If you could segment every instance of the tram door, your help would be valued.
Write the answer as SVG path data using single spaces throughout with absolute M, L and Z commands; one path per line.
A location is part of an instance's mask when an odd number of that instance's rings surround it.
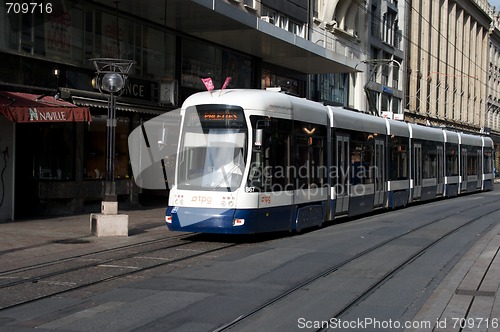
M 437 146 L 437 195 L 439 196 L 443 195 L 444 191 L 444 151 L 443 146 Z
M 384 204 L 385 194 L 385 145 L 383 140 L 375 140 L 375 167 L 374 172 L 375 190 L 374 207 L 380 206 Z
M 422 185 L 422 145 L 419 143 L 415 144 L 414 143 L 414 147 L 413 170 L 413 198 L 419 198 L 421 197 Z
M 335 190 L 336 204 L 335 210 L 336 214 L 348 213 L 349 203 L 350 179 L 349 167 L 350 165 L 349 139 L 349 136 L 340 135 L 336 135 L 336 164 L 337 182 L 335 186 Z
M 481 189 L 482 185 L 483 173 L 483 167 L 482 158 L 483 158 L 481 149 L 477 151 L 476 167 L 478 176 L 477 179 L 477 189 Z
M 462 148 L 461 151 L 460 161 L 460 165 L 461 169 L 460 168 L 461 180 L 461 186 L 460 191 L 466 191 L 467 187 L 467 176 L 468 172 L 467 167 L 467 148 Z

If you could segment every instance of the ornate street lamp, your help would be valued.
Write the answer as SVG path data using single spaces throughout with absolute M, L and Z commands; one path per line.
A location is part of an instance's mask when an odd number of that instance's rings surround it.
M 91 60 L 96 70 L 96 76 L 93 81 L 93 85 L 103 94 L 108 94 L 107 126 L 106 153 L 106 167 L 105 190 L 101 211 L 104 214 L 117 214 L 118 207 L 115 182 L 115 165 L 114 161 L 115 151 L 115 134 L 117 122 L 116 119 L 116 97 L 122 94 L 124 90 L 130 69 L 136 62 L 132 60 L 107 58 L 94 58 L 89 60 Z

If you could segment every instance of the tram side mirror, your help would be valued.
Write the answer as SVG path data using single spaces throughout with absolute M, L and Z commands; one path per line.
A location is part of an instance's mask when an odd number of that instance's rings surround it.
M 172 111 L 162 114 L 141 124 L 131 132 L 128 138 L 128 142 L 130 162 L 135 182 L 138 186 L 144 189 L 169 189 L 166 187 L 173 184 L 176 160 L 177 160 L 177 148 L 180 135 L 180 121 L 181 123 L 180 108 Z
M 166 143 L 167 131 L 165 127 L 163 127 L 160 132 L 159 130 L 158 143 L 158 150 L 160 151 L 165 147 Z
M 263 133 L 263 129 L 256 129 L 255 132 L 254 146 L 261 146 L 262 144 Z

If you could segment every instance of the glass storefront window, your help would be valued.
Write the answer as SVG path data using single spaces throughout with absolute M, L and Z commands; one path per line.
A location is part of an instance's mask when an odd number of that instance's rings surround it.
M 318 75 L 320 92 L 320 101 L 328 101 L 340 105 L 345 105 L 346 100 L 345 96 L 346 96 L 345 84 L 346 74 L 338 73 L 333 74 L 322 74 Z
M 381 102 L 381 112 L 386 112 L 390 111 L 390 108 L 391 96 L 384 93 L 382 93 L 381 96 L 382 97 Z
M 392 99 L 392 112 L 395 114 L 401 113 L 400 112 L 401 99 L 394 97 Z
M 95 39 L 94 43 L 95 51 L 94 49 L 95 56 L 107 58 L 125 58 L 130 59 L 134 54 L 133 50 L 134 38 L 134 23 L 127 20 L 119 19 L 114 15 L 103 12 L 95 12 L 95 30 L 94 35 Z
M 183 40 L 182 51 L 182 75 L 181 82 L 182 86 L 203 90 L 205 89 L 201 78 L 211 77 L 215 86 L 220 86 L 222 73 L 221 74 L 222 56 L 221 50 L 214 46 L 194 41 L 187 38 Z
M 143 32 L 143 58 L 144 62 L 142 67 L 143 69 L 143 76 L 155 77 L 155 73 L 160 73 L 164 72 L 165 68 L 165 64 L 163 58 L 165 51 L 165 44 L 157 42 L 163 39 L 163 33 L 160 31 L 152 28 L 144 27 Z
M 253 67 L 251 58 L 229 51 L 223 50 L 222 55 L 222 78 L 224 81 L 227 76 L 232 78 L 231 82 L 230 87 L 241 88 L 253 88 Z
M 2 20 L 0 20 L 0 49 L 6 49 L 17 50 L 18 40 L 17 33 L 18 29 L 16 23 L 18 20 L 20 15 L 7 15 L 6 10 L 5 3 L 1 1 L 0 6 L 0 17 L 2 17 Z
M 273 87 L 280 87 L 282 91 L 296 96 L 303 97 L 305 96 L 305 83 L 304 81 L 281 75 L 276 74 L 268 70 L 263 70 L 261 78 L 261 86 L 263 89 Z
M 106 175 L 106 171 L 105 167 L 106 163 L 106 124 L 107 116 L 94 116 L 91 123 L 88 126 L 85 142 L 84 171 L 84 178 L 89 179 L 105 179 Z M 127 142 L 130 124 L 130 119 L 127 117 L 117 117 L 117 121 L 115 145 L 115 179 L 130 178 L 128 146 Z
M 182 54 L 182 73 L 181 84 L 183 87 L 201 90 L 206 90 L 200 78 L 204 78 L 211 77 L 216 89 L 220 88 L 226 77 L 232 77 L 230 87 L 243 88 L 249 88 L 253 87 L 253 82 L 252 77 L 253 67 L 251 58 L 207 44 L 185 38 L 183 39 Z
M 149 79 L 173 79 L 175 71 L 176 38 L 174 34 L 157 29 L 139 20 L 121 15 L 117 17 L 115 11 L 103 9 L 90 4 L 74 0 L 55 0 L 51 2 L 53 10 L 50 14 L 7 15 L 5 4 L 0 4 L 0 36 L 0 49 L 17 52 L 24 55 L 33 54 L 51 60 L 74 65 L 78 64 L 90 68 L 90 63 L 88 59 L 95 57 L 121 58 L 135 60 L 136 64 L 129 74 L 142 76 Z
M 18 147 L 24 151 L 33 151 L 30 153 L 24 153 L 19 162 L 28 162 L 28 160 L 22 158 L 31 158 L 32 176 L 33 179 L 47 180 L 74 180 L 75 158 L 75 132 L 73 123 L 52 123 L 50 124 L 26 124 L 18 125 L 19 130 L 18 137 Z M 21 168 L 26 169 L 25 165 Z
M 128 178 L 131 176 L 130 172 L 129 163 L 128 140 L 128 135 L 130 131 L 130 119 L 127 117 L 118 117 L 117 120 L 116 134 L 115 147 L 115 177 L 118 179 Z

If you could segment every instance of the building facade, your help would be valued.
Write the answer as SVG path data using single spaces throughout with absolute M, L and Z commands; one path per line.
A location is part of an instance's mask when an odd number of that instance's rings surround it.
M 55 96 L 52 107 L 63 107 L 56 100 L 68 102 L 91 114 L 90 122 L 73 120 L 38 122 L 33 121 L 21 122 L 0 113 L 0 220 L 28 217 L 33 215 L 71 213 L 98 208 L 104 191 L 107 99 L 91 86 L 95 71 L 90 58 L 118 58 L 134 60 L 127 85 L 117 101 L 117 132 L 115 164 L 119 202 L 134 204 L 148 196 L 133 184 L 127 145 L 128 134 L 139 125 L 158 115 L 176 108 L 191 94 L 205 89 L 201 78 L 211 77 L 217 89 L 230 75 L 232 88 L 256 88 L 279 87 L 285 92 L 325 103 L 385 116 L 434 125 L 445 125 L 476 132 L 489 128 L 494 132 L 498 126 L 498 97 L 489 84 L 496 81 L 497 69 L 498 30 L 491 29 L 492 16 L 486 1 L 412 1 L 410 7 L 407 1 L 361 0 L 151 0 L 144 2 L 131 0 L 111 1 L 55 0 L 24 14 L 20 6 L 0 3 L 0 93 L 26 94 L 36 101 Z M 7 98 L 0 99 L 2 111 L 21 101 Z
M 499 129 L 498 86 L 500 71 L 498 64 L 499 44 L 498 15 L 493 7 L 486 0 L 448 1 L 418 1 L 412 1 L 412 6 L 407 8 L 408 26 L 407 36 L 409 41 L 406 53 L 406 81 L 405 120 L 428 125 L 448 127 L 455 130 L 480 134 L 490 135 L 496 145 L 496 169 L 500 168 L 500 142 Z
M 12 96 L 18 93 L 26 94 L 35 101 L 47 95 L 68 102 L 91 113 L 90 121 L 75 121 L 21 122 L 0 113 L 1 190 L 0 197 L 0 219 L 15 219 L 37 215 L 70 213 L 98 209 L 104 191 L 107 106 L 107 98 L 93 88 L 91 82 L 95 75 L 90 58 L 121 58 L 135 61 L 123 94 L 117 99 L 117 114 L 115 172 L 118 198 L 121 204 L 135 203 L 146 195 L 133 184 L 127 145 L 128 134 L 141 123 L 178 107 L 188 95 L 205 89 L 200 78 L 211 77 L 216 87 L 220 87 L 228 75 L 232 77 L 230 88 L 255 88 L 278 87 L 291 94 L 319 99 L 329 103 L 356 106 L 354 89 L 349 87 L 348 76 L 355 72 L 361 53 L 351 17 L 337 35 L 328 36 L 329 43 L 335 38 L 334 47 L 326 47 L 313 38 L 313 6 L 320 6 L 313 1 L 303 0 L 277 1 L 197 0 L 103 1 L 56 0 L 23 14 L 21 7 L 0 3 L 0 58 L 3 64 L 0 70 L 0 91 Z M 0 100 L 1 109 L 11 109 L 22 102 L 11 97 Z M 321 83 L 324 93 L 320 98 L 318 90 Z M 363 24 L 358 17 L 355 22 Z
M 405 63 L 404 52 L 407 43 L 407 39 L 403 38 L 405 25 L 406 21 L 405 16 L 406 2 L 389 0 L 389 1 L 372 0 L 369 4 L 369 18 L 370 23 L 369 28 L 369 36 L 368 40 L 370 41 L 368 75 L 365 87 L 368 101 L 372 105 L 369 107 L 375 109 L 370 113 L 378 113 L 379 115 L 391 118 L 402 119 L 403 109 L 405 73 L 404 68 Z
M 485 132 L 489 133 L 496 144 L 495 147 L 495 161 L 496 169 L 500 170 L 500 29 L 500 14 L 495 8 L 491 7 L 490 9 L 490 13 L 493 19 L 490 29 L 489 48 L 489 60 L 488 81 L 487 104 L 485 126 Z
M 424 1 L 418 0 L 412 2 L 412 6 L 409 10 L 408 36 L 409 40 L 407 54 L 407 90 L 405 108 L 405 118 L 412 122 L 438 126 L 445 126 L 478 133 L 485 128 L 486 100 L 486 93 L 488 85 L 488 48 L 491 19 L 487 10 L 489 4 L 485 1 Z

